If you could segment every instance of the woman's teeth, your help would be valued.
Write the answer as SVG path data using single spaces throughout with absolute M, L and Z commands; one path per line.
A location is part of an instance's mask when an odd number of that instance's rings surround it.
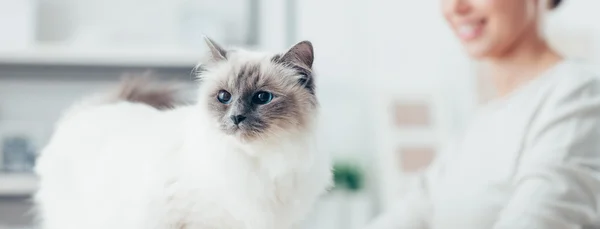
M 470 40 L 476 38 L 481 32 L 482 27 L 482 23 L 472 23 L 468 24 L 458 25 L 457 32 L 460 38 L 464 40 Z

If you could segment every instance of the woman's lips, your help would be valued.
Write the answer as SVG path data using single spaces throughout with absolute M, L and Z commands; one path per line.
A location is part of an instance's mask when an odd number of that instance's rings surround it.
M 469 41 L 473 40 L 477 38 L 482 34 L 484 26 L 485 25 L 484 20 L 479 20 L 481 21 L 466 23 L 462 23 L 457 26 L 456 29 L 457 34 L 460 39 L 464 41 Z

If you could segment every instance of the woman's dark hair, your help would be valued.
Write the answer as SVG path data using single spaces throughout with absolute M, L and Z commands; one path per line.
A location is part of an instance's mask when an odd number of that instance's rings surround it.
M 551 3 L 550 7 L 551 9 L 555 9 L 564 1 L 562 0 L 551 0 L 550 5 Z

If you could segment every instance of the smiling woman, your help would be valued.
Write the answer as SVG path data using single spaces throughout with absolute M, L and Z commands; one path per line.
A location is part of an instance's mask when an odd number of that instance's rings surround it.
M 577 61 L 565 59 L 550 47 L 541 30 L 546 11 L 557 7 L 561 1 L 525 0 L 442 0 L 443 15 L 468 54 L 473 58 L 482 62 L 490 70 L 497 96 L 480 109 L 454 147 L 445 149 L 409 189 L 406 199 L 395 206 L 393 211 L 382 216 L 371 225 L 372 229 L 408 228 L 413 229 L 440 229 L 451 228 L 474 229 L 486 228 L 497 229 L 531 229 L 598 228 L 600 224 L 599 199 L 597 195 L 600 191 L 600 145 L 597 140 L 600 136 L 600 74 Z

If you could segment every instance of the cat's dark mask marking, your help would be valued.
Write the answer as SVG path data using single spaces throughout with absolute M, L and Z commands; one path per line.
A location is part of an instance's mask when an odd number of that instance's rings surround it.
M 211 78 L 202 84 L 201 90 L 204 90 L 206 97 L 201 98 L 208 105 L 208 111 L 225 134 L 232 135 L 248 141 L 276 136 L 309 126 L 316 112 L 318 102 L 314 93 L 313 76 L 310 67 L 312 63 L 312 46 L 306 42 L 301 42 L 284 54 L 276 57 L 261 54 L 239 51 L 228 51 L 224 53 L 220 47 L 213 42 L 209 42 L 213 47 L 210 54 L 212 59 L 200 68 L 204 78 Z M 256 103 L 255 96 L 265 92 L 272 97 L 265 103 Z M 225 102 L 217 96 L 225 90 L 229 99 Z M 216 60 L 211 56 L 218 54 Z
M 230 77 L 221 83 L 217 91 L 211 94 L 216 96 L 219 90 L 224 90 L 229 92 L 232 96 L 231 102 L 227 104 L 220 103 L 214 96 L 209 97 L 209 105 L 215 118 L 220 121 L 221 129 L 228 134 L 235 134 L 239 133 L 243 138 L 250 138 L 265 133 L 268 129 L 276 126 L 281 127 L 285 126 L 283 123 L 293 122 L 302 116 L 298 102 L 294 95 L 288 93 L 280 80 L 275 76 L 266 76 L 268 73 L 262 70 L 260 64 L 246 63 L 232 73 Z M 251 99 L 260 91 L 266 91 L 272 93 L 276 97 L 270 102 L 266 104 L 254 104 Z M 238 124 L 231 118 L 235 116 L 243 116 L 244 120 Z

